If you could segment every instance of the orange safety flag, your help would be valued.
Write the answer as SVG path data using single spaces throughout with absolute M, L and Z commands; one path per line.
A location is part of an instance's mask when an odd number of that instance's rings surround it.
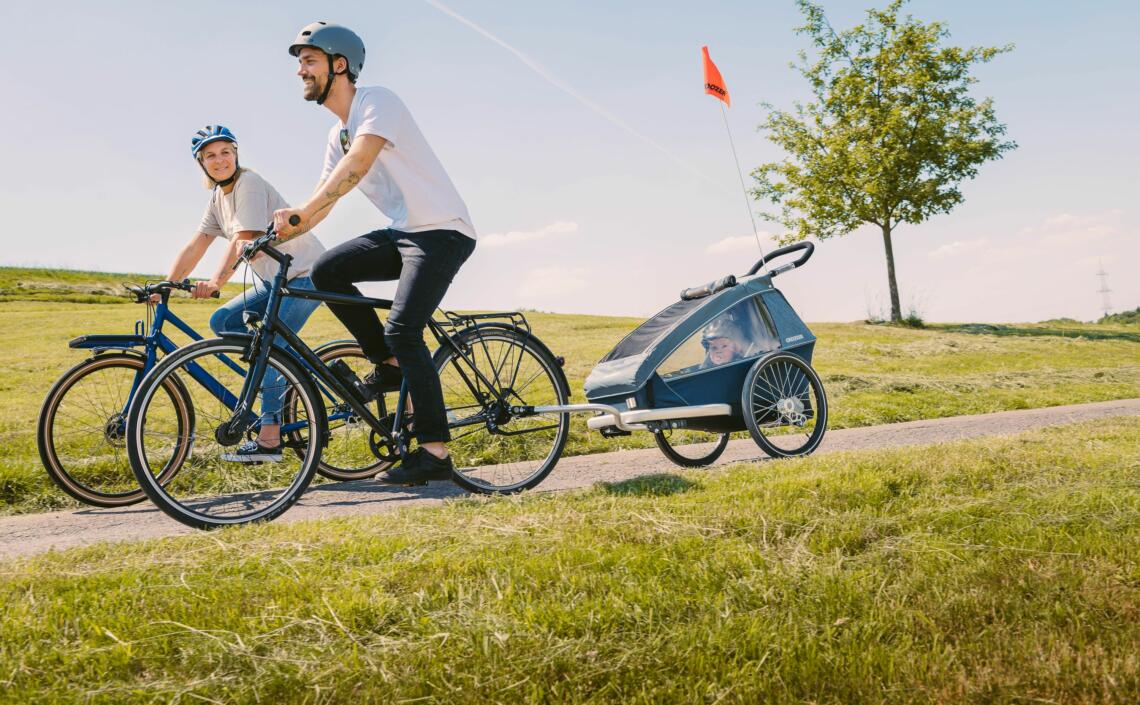
M 713 96 L 723 101 L 729 108 L 731 104 L 729 93 L 718 69 L 709 56 L 708 46 L 702 47 L 704 76 L 704 83 L 705 93 Z

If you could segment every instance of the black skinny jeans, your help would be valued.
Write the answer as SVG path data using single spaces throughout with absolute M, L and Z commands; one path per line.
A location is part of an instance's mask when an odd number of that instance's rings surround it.
M 423 336 L 427 324 L 460 267 L 474 250 L 476 241 L 456 231 L 436 230 L 412 233 L 383 229 L 356 238 L 325 252 L 314 265 L 310 275 L 316 289 L 360 296 L 355 282 L 399 280 L 386 325 L 382 328 L 376 311 L 370 307 L 328 303 L 329 307 L 358 341 L 365 356 L 377 365 L 394 354 L 406 379 L 409 393 L 415 402 L 416 436 L 420 443 L 450 441 L 439 378 Z

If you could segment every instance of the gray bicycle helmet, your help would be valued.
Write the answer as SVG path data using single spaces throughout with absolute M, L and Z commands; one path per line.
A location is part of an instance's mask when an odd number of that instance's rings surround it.
M 707 325 L 702 333 L 701 342 L 703 346 L 707 349 L 710 341 L 717 338 L 727 338 L 738 344 L 742 343 L 744 339 L 742 332 L 738 325 L 733 321 L 729 314 L 722 314 Z
M 363 68 L 365 56 L 365 45 L 357 34 L 346 27 L 333 23 L 318 21 L 304 27 L 289 48 L 289 53 L 296 57 L 304 47 L 313 47 L 321 50 L 329 57 L 329 70 L 328 81 L 321 97 L 317 100 L 317 104 L 323 104 L 331 87 L 335 74 L 332 67 L 334 58 L 339 55 L 346 59 L 351 80 L 355 81 Z

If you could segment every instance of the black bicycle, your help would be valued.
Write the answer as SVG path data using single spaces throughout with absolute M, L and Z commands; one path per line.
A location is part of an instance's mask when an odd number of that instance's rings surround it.
M 398 392 L 367 401 L 356 374 L 346 366 L 326 363 L 277 317 L 283 296 L 390 310 L 392 301 L 286 287 L 291 257 L 271 246 L 276 237 L 272 227 L 245 248 L 242 261 L 262 253 L 279 263 L 264 317 L 247 311 L 245 321 L 251 333 L 228 335 L 187 345 L 164 358 L 143 380 L 130 410 L 127 427 L 129 461 L 141 487 L 160 509 L 181 523 L 204 529 L 274 519 L 295 503 L 310 484 L 328 440 L 328 417 L 316 385 L 329 389 L 352 414 L 350 422 L 368 433 L 367 450 L 385 468 L 404 456 L 415 433 L 415 414 L 410 412 L 406 383 Z M 430 320 L 428 327 L 439 346 L 432 358 L 439 373 L 452 440 L 449 447 L 456 469 L 452 479 L 466 490 L 479 493 L 513 493 L 536 486 L 555 466 L 569 435 L 569 413 L 533 413 L 535 407 L 566 405 L 569 393 L 561 362 L 533 333 L 523 313 L 512 312 L 463 315 L 444 311 L 442 320 Z M 225 457 L 257 425 L 260 396 L 279 385 L 284 392 L 281 432 L 286 450 L 279 460 L 255 465 L 230 462 Z M 233 406 L 201 400 L 192 429 L 178 423 L 178 413 L 162 390 L 175 380 L 204 371 L 241 390 Z M 180 473 L 164 482 L 162 474 L 171 457 L 186 454 Z M 237 371 L 223 363 L 224 358 L 243 362 Z

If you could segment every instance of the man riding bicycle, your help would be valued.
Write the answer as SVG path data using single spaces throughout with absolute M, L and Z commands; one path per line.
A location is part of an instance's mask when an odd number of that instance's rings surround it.
M 391 484 L 414 484 L 451 477 L 452 463 L 445 444 L 450 439 L 439 380 L 422 334 L 456 273 L 475 248 L 475 233 L 468 209 L 403 103 L 391 90 L 377 86 L 355 86 L 364 64 L 365 49 L 361 38 L 344 26 L 317 21 L 303 28 L 288 50 L 298 59 L 305 99 L 324 106 L 340 120 L 331 128 L 320 185 L 302 208 L 276 210 L 273 218 L 277 232 L 286 237 L 311 230 L 327 216 L 336 202 L 356 186 L 392 222 L 389 227 L 362 235 L 322 254 L 309 275 L 317 289 L 360 296 L 356 282 L 399 280 L 388 320 L 383 327 L 372 308 L 329 303 L 329 307 L 357 340 L 376 368 L 363 381 L 374 395 L 399 389 L 404 376 L 415 405 L 415 434 L 420 446 L 378 479 Z M 298 226 L 288 223 L 293 215 L 300 217 Z

